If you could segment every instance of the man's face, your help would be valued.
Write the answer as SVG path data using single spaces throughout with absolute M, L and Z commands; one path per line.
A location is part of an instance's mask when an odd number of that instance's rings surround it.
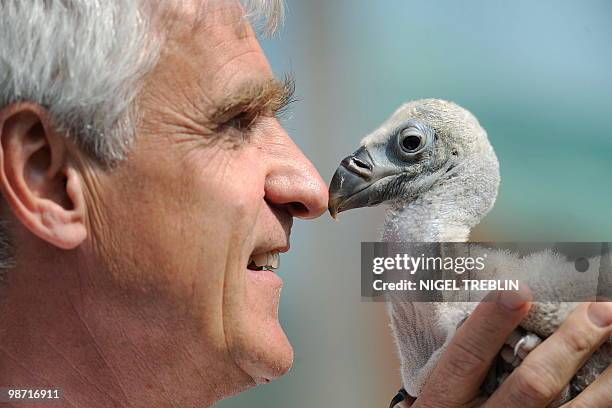
M 136 142 L 127 160 L 110 172 L 96 171 L 87 176 L 92 252 L 106 265 L 113 282 L 123 288 L 140 293 L 138 302 L 159 309 L 159 316 L 178 319 L 195 328 L 192 341 L 203 348 L 193 353 L 217 354 L 256 381 L 263 382 L 282 374 L 292 365 L 293 351 L 279 323 L 277 311 L 282 281 L 274 272 L 246 268 L 252 255 L 288 250 L 293 216 L 318 217 L 327 207 L 326 186 L 313 166 L 290 139 L 274 116 L 284 97 L 282 85 L 273 81 L 270 67 L 250 26 L 238 18 L 241 11 L 237 6 L 220 5 L 206 10 L 206 16 L 196 27 L 176 21 L 166 42 L 158 65 L 146 81 L 140 100 L 142 116 Z

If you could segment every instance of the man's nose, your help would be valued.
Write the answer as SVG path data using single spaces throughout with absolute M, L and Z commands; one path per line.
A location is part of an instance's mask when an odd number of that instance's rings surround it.
M 326 184 L 314 166 L 304 155 L 299 148 L 290 141 L 291 147 L 291 152 L 278 160 L 268 175 L 266 182 L 266 199 L 270 204 L 287 208 L 292 216 L 307 219 L 315 218 L 326 212 L 328 204 L 328 190 Z

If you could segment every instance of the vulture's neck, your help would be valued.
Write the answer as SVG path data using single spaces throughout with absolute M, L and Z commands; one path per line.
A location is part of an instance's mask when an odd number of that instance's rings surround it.
M 383 234 L 383 241 L 392 242 L 460 242 L 467 241 L 471 229 L 480 222 L 493 205 L 496 197 L 499 183 L 499 174 L 496 160 L 480 161 L 477 166 L 464 167 L 460 173 L 437 184 L 413 201 L 408 203 L 399 202 L 392 205 L 387 214 Z
M 390 242 L 467 242 L 472 224 L 465 219 L 464 214 L 458 213 L 454 206 L 444 201 L 429 200 L 428 197 L 420 197 L 412 203 L 404 205 L 396 205 L 388 210 L 383 233 L 383 241 Z

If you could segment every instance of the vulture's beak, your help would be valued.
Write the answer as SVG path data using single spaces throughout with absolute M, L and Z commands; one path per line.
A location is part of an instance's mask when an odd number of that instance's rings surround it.
M 340 165 L 337 169 L 331 181 L 329 191 L 329 212 L 334 219 L 338 213 L 346 210 L 363 207 L 377 205 L 381 201 L 372 197 L 370 187 L 380 178 L 376 171 L 372 158 L 365 147 L 361 147 L 351 155 L 343 159 Z

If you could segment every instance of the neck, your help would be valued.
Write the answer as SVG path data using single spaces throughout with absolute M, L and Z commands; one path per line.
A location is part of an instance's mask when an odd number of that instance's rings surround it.
M 450 203 L 428 201 L 425 197 L 420 198 L 411 203 L 401 206 L 394 206 L 388 210 L 383 235 L 383 241 L 392 242 L 462 242 L 468 239 L 471 226 L 469 222 L 458 215 Z
M 488 162 L 479 162 L 477 167 L 466 161 L 462 168 L 456 167 L 454 173 L 449 174 L 448 178 L 440 182 L 411 202 L 406 204 L 396 203 L 388 210 L 383 234 L 383 241 L 392 242 L 467 242 L 471 228 L 478 224 L 494 204 L 497 192 L 499 180 L 497 160 Z M 471 168 L 478 168 L 478 172 L 466 170 Z
M 17 260 L 18 267 L 7 271 L 7 285 L 0 290 L 0 385 L 26 388 L 59 388 L 63 396 L 58 407 L 147 407 L 210 406 L 222 397 L 242 390 L 231 389 L 227 384 L 243 384 L 245 379 L 227 369 L 228 364 L 233 364 L 218 345 L 204 344 L 201 334 L 187 324 L 190 320 L 163 304 L 133 306 L 135 296 L 144 298 L 143 294 L 129 294 L 108 286 L 96 277 L 104 274 L 100 269 L 76 267 L 74 251 L 64 251 L 51 258 L 49 253 Z

